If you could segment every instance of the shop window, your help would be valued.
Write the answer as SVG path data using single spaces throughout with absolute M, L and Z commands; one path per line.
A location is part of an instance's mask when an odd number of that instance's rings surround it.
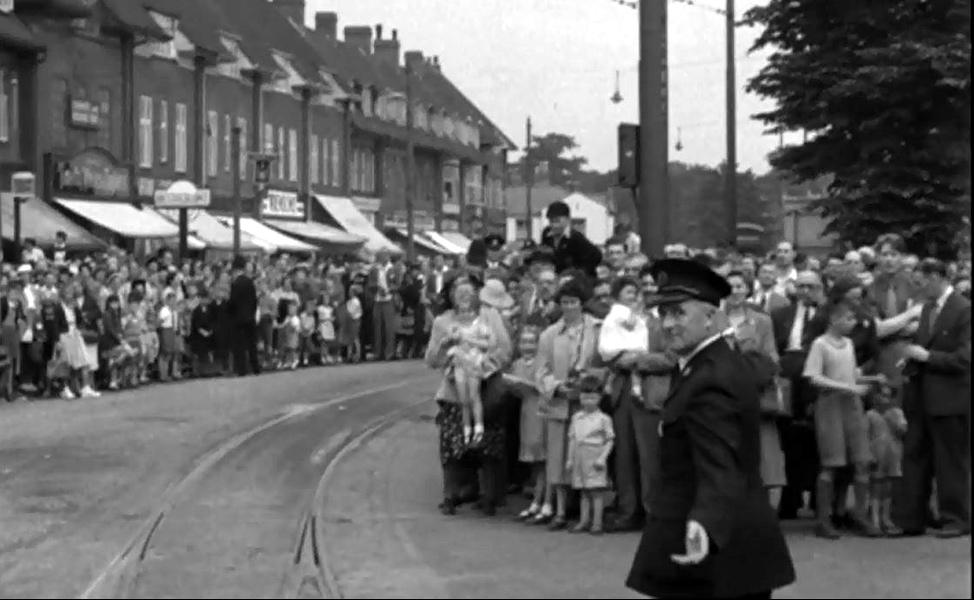
M 210 177 L 216 177 L 219 169 L 219 145 L 218 141 L 219 129 L 219 114 L 215 111 L 208 111 L 207 128 L 206 134 L 207 136 L 206 152 L 207 174 Z
M 140 96 L 139 101 L 139 118 L 140 144 L 139 163 L 141 168 L 151 168 L 153 165 L 153 99 L 148 96 Z
M 183 173 L 187 172 L 188 154 L 188 116 L 187 105 L 182 103 L 178 103 L 174 106 L 176 110 L 175 129 L 174 166 L 176 172 Z
M 319 184 L 319 156 L 318 152 L 319 146 L 319 140 L 318 136 L 312 134 L 310 137 L 309 175 L 311 184 Z
M 169 119 L 168 102 L 162 99 L 159 104 L 159 123 L 158 127 L 159 143 L 159 163 L 166 164 L 169 160 Z

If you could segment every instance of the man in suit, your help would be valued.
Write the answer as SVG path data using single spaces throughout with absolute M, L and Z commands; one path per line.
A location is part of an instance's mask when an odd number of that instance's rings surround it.
M 763 264 L 758 271 L 758 277 L 757 288 L 749 300 L 751 304 L 770 315 L 779 309 L 789 306 L 791 303 L 787 297 L 778 292 L 776 288 L 777 284 L 776 273 L 774 265 L 770 264 Z
M 261 373 L 257 348 L 257 316 L 258 302 L 256 288 L 253 281 L 246 272 L 247 262 L 243 256 L 237 254 L 232 261 L 233 280 L 231 286 L 227 308 L 233 329 L 231 333 L 231 347 L 233 362 L 237 375 L 242 376 Z
M 556 268 L 559 273 L 569 269 L 580 269 L 591 278 L 595 278 L 596 268 L 602 261 L 602 253 L 584 234 L 572 228 L 570 210 L 567 204 L 561 201 L 556 201 L 547 208 L 546 215 L 550 224 L 542 231 L 541 245 L 553 249 Z
M 918 278 L 925 302 L 915 343 L 906 347 L 904 353 L 908 361 L 904 374 L 908 378 L 904 396 L 904 411 L 909 425 L 904 446 L 902 489 L 897 498 L 895 516 L 905 535 L 920 535 L 924 533 L 932 481 L 936 481 L 938 509 L 944 524 L 937 536 L 947 538 L 970 534 L 971 468 L 970 460 L 971 334 L 971 303 L 951 287 L 946 264 L 936 259 L 925 259 L 918 268 Z
M 818 474 L 818 455 L 814 429 L 811 419 L 810 409 L 814 403 L 816 392 L 802 375 L 809 347 L 815 336 L 815 319 L 823 289 L 821 278 L 813 272 L 801 272 L 795 281 L 796 297 L 795 302 L 772 312 L 771 317 L 781 369 L 781 376 L 790 383 L 790 417 L 783 418 L 779 425 L 782 447 L 786 460 L 786 477 L 788 483 L 782 492 L 779 514 L 784 519 L 794 519 L 800 507 L 812 505 L 811 494 L 815 488 Z M 803 500 L 803 493 L 809 493 L 808 502 Z
M 398 329 L 398 316 L 395 301 L 395 296 L 399 290 L 398 270 L 393 263 L 389 254 L 386 250 L 382 250 L 377 253 L 375 265 L 369 275 L 369 287 L 375 290 L 372 313 L 373 336 L 372 341 L 373 353 L 375 360 L 394 360 L 396 353 L 396 337 Z
M 657 302 L 667 346 L 679 359 L 660 417 L 656 483 L 650 502 L 650 514 L 626 584 L 632 589 L 653 597 L 694 597 L 701 598 L 770 597 L 771 591 L 792 583 L 796 576 L 784 537 L 769 503 L 760 476 L 759 395 L 750 367 L 742 355 L 728 345 L 718 315 L 720 302 L 731 292 L 727 282 L 707 266 L 688 260 L 666 259 L 654 265 L 652 273 L 659 286 Z

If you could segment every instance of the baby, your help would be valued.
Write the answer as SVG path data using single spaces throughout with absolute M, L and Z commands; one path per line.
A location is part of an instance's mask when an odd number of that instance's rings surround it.
M 469 444 L 478 444 L 484 434 L 483 408 L 480 393 L 481 383 L 491 370 L 490 361 L 487 352 L 493 342 L 492 332 L 480 316 L 474 313 L 472 321 L 466 324 L 459 324 L 454 327 L 452 336 L 458 343 L 449 349 L 448 354 L 450 360 L 448 372 L 455 384 L 463 413 L 463 421 L 464 441 Z
M 649 336 L 647 323 L 637 312 L 639 304 L 639 285 L 633 278 L 623 277 L 614 282 L 612 286 L 613 305 L 603 322 L 599 338 L 598 350 L 602 358 L 607 362 L 612 362 L 628 352 L 645 353 L 649 351 Z M 640 378 L 634 374 L 632 378 L 632 390 L 634 395 L 641 396 L 641 385 Z

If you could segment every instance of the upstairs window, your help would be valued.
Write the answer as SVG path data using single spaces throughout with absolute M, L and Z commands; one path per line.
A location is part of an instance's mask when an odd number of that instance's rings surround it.
M 240 167 L 240 174 L 241 180 L 246 180 L 247 176 L 248 155 L 247 151 L 248 129 L 248 122 L 246 118 L 238 117 L 237 120 L 237 125 L 240 130 L 239 134 L 240 146 L 240 153 L 239 157 Z
M 139 161 L 140 167 L 145 168 L 151 168 L 153 165 L 153 99 L 148 96 L 140 96 L 139 101 L 139 140 L 140 144 Z
M 224 132 L 223 136 L 224 154 L 224 169 L 225 173 L 231 173 L 233 161 L 231 143 L 231 130 L 233 126 L 231 116 L 228 114 L 224 114 Z
M 177 173 L 187 173 L 188 155 L 188 114 L 187 105 L 183 103 L 178 103 L 175 106 L 176 111 L 175 120 L 174 168 Z
M 0 143 L 5 143 L 9 141 L 11 136 L 10 129 L 11 118 L 10 111 L 11 105 L 9 97 L 7 93 L 7 84 L 4 70 L 0 70 Z
M 286 180 L 286 131 L 284 127 L 278 127 L 277 150 L 278 179 L 282 180 Z
M 374 110 L 374 92 L 372 87 L 365 87 L 362 91 L 362 111 L 365 116 L 369 117 L 373 116 Z
M 340 187 L 343 185 L 343 181 L 341 167 L 341 153 L 339 139 L 333 138 L 331 144 L 331 177 L 332 185 L 336 187 Z
M 159 162 L 164 164 L 168 162 L 169 158 L 169 119 L 168 102 L 162 99 L 159 103 L 159 122 L 158 126 L 159 144 Z
M 298 181 L 298 161 L 299 157 L 298 150 L 298 137 L 295 129 L 289 129 L 288 134 L 288 166 L 289 176 L 291 181 Z
M 319 184 L 319 156 L 318 152 L 319 146 L 319 139 L 317 135 L 312 134 L 310 137 L 309 175 L 311 184 Z
M 149 10 L 148 12 L 159 28 L 169 36 L 169 40 L 146 42 L 138 47 L 137 53 L 143 56 L 152 56 L 174 60 L 178 58 L 176 39 L 178 31 L 178 20 L 173 17 Z
M 208 111 L 207 128 L 206 160 L 207 166 L 207 175 L 210 177 L 217 177 L 219 166 L 219 145 L 218 141 L 219 129 L 219 115 L 217 111 Z

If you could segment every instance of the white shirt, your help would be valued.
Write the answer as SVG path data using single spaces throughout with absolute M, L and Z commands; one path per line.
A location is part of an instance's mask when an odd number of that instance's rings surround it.
M 165 329 L 174 329 L 176 324 L 175 319 L 175 314 L 169 306 L 162 306 L 158 315 L 159 321 L 158 328 Z
M 938 315 L 942 311 L 945 305 L 947 300 L 954 292 L 954 288 L 952 285 L 948 285 L 944 292 L 938 299 L 936 303 Z
M 799 303 L 796 310 L 794 322 L 789 337 L 788 344 L 786 349 L 790 351 L 800 351 L 802 348 L 802 342 L 804 334 L 804 327 L 806 319 L 806 312 L 808 313 L 807 318 L 809 321 L 815 316 L 815 307 L 806 306 L 804 303 Z
M 788 292 L 789 284 L 794 282 L 797 278 L 798 275 L 796 267 L 791 267 L 787 273 L 783 274 L 779 271 L 776 271 L 777 284 L 775 286 L 772 290 L 783 296 L 787 296 Z
M 630 308 L 620 303 L 614 303 L 604 320 L 599 334 L 598 350 L 601 357 L 605 360 L 610 360 L 624 352 L 649 352 L 649 336 L 647 323 L 641 315 L 634 315 Z M 632 327 L 628 326 L 631 319 Z
M 691 353 L 683 357 L 678 358 L 678 364 L 681 374 L 685 372 L 687 366 L 692 359 L 703 350 L 715 342 L 723 338 L 727 335 L 727 329 L 703 340 Z

